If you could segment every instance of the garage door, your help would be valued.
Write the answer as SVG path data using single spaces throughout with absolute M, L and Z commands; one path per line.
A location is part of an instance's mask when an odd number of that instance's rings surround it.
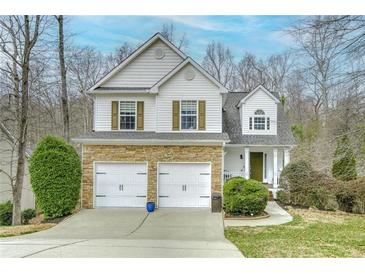
M 95 176 L 96 180 L 95 189 L 95 207 L 146 207 L 147 185 L 147 168 L 146 164 L 138 163 L 125 163 L 121 164 L 111 163 L 104 163 L 100 164 L 96 164 L 96 172 Z
M 210 207 L 211 183 L 211 171 L 210 164 L 173 164 L 165 163 L 163 164 L 159 164 L 159 183 L 158 187 L 159 195 L 159 200 L 158 207 Z

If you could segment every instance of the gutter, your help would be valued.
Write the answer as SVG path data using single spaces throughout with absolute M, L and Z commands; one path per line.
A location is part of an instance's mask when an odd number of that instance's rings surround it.
M 200 145 L 221 145 L 228 141 L 226 140 L 172 140 L 150 139 L 96 139 L 73 138 L 71 140 L 74 142 L 84 144 L 90 144 L 97 145 L 101 144 L 108 145 L 119 144 L 142 145 L 185 145 L 189 146 Z

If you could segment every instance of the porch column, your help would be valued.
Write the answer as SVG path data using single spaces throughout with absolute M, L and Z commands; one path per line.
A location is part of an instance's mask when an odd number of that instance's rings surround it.
M 245 165 L 244 172 L 244 177 L 247 179 L 251 178 L 250 177 L 250 152 L 249 148 L 244 148 Z
M 289 148 L 285 148 L 284 151 L 284 168 L 288 163 L 289 165 L 290 159 L 290 152 Z
M 278 188 L 278 150 L 279 149 L 275 148 L 273 150 L 273 187 L 274 189 Z

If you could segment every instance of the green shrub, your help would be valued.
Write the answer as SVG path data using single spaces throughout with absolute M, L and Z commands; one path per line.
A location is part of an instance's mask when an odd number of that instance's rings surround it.
M 7 201 L 7 202 L 0 204 L 0 226 L 8 226 L 12 224 L 12 214 L 13 206 L 11 202 L 12 201 Z
M 346 182 L 342 182 L 341 186 L 337 192 L 336 196 L 339 206 L 340 210 L 352 213 L 356 213 L 365 214 L 365 177 L 355 180 Z
M 310 164 L 304 161 L 289 163 L 282 171 L 280 181 L 280 187 L 282 191 L 280 199 L 284 199 L 286 204 L 297 206 L 310 207 L 315 207 L 324 210 L 334 210 L 338 208 L 336 193 L 340 183 L 325 174 L 315 171 L 310 165 Z
M 81 181 L 81 166 L 80 159 L 74 148 L 62 139 L 52 136 L 47 136 L 38 144 L 31 157 L 30 164 L 31 185 L 36 197 L 37 205 L 47 218 L 51 218 L 60 217 L 71 213 L 75 207 L 79 197 Z
M 224 185 L 224 208 L 226 213 L 233 215 L 257 215 L 263 212 L 267 204 L 269 193 L 267 188 L 260 182 L 253 180 L 247 180 L 241 177 L 235 177 L 228 180 Z
M 36 217 L 36 210 L 34 209 L 28 208 L 30 209 L 26 209 L 22 211 L 22 224 L 28 224 L 31 219 L 35 217 Z
M 291 204 L 290 203 L 290 201 L 288 193 L 282 190 L 278 190 L 280 191 L 277 191 L 277 201 L 285 205 Z
M 356 179 L 357 175 L 356 166 L 356 160 L 348 138 L 345 136 L 338 141 L 337 147 L 335 151 L 334 156 L 332 167 L 332 174 L 335 178 L 340 180 L 347 181 Z

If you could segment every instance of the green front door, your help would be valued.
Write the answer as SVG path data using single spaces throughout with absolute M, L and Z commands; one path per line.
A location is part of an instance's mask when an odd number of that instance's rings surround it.
M 250 155 L 250 178 L 261 182 L 263 181 L 263 153 L 261 152 L 251 152 Z

